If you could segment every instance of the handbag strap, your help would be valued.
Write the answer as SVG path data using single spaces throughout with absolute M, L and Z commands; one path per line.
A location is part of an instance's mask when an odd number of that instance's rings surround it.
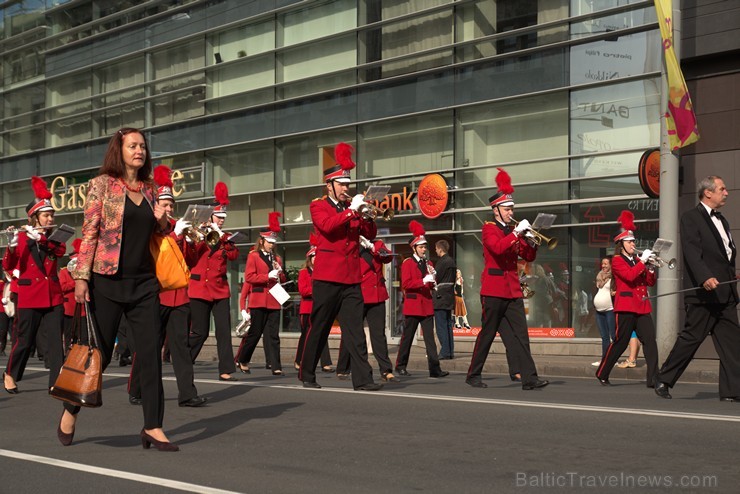
M 96 339 L 96 334 L 95 329 L 93 325 L 93 321 L 89 307 L 88 301 L 85 301 L 85 308 L 87 324 L 88 339 L 88 343 L 91 349 L 98 347 Z

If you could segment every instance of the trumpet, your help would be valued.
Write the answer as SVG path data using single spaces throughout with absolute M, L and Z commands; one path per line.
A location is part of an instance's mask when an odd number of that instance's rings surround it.
M 661 258 L 657 254 L 653 254 L 647 259 L 646 263 L 655 268 L 659 268 L 666 267 L 670 270 L 675 269 L 677 262 L 676 258 L 673 258 L 667 261 Z M 640 257 L 644 251 L 639 250 L 635 249 L 635 253 Z
M 551 237 L 547 237 L 536 230 L 532 229 L 528 229 L 533 235 L 532 241 L 535 245 L 540 246 L 544 242 L 547 246 L 547 250 L 552 250 L 557 246 L 558 242 L 557 238 Z M 519 222 L 513 218 L 509 219 L 514 223 L 515 227 Z
M 374 221 L 379 218 L 385 221 L 389 221 L 394 218 L 395 213 L 391 208 L 382 209 L 378 207 L 371 203 L 365 203 L 358 208 L 358 212 L 365 218 Z
M 520 286 L 522 293 L 523 298 L 527 299 L 532 298 L 535 294 L 535 290 L 534 290 L 529 287 L 527 282 L 522 278 L 520 280 Z
M 209 247 L 216 246 L 220 239 L 218 232 L 205 228 L 201 224 L 201 227 L 191 226 L 184 229 L 182 235 L 190 239 L 193 243 L 197 243 L 201 241 L 205 241 Z M 175 221 L 172 217 L 168 215 L 168 218 Z

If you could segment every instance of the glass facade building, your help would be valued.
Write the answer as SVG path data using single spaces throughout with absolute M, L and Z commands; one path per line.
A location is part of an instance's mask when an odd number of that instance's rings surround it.
M 247 233 L 240 260 L 230 267 L 234 319 L 246 254 L 273 209 L 283 213 L 284 235 L 278 248 L 293 276 L 303 263 L 311 228 L 309 202 L 322 194 L 321 157 L 342 140 L 355 146 L 357 191 L 374 184 L 390 185 L 396 218 L 379 226 L 384 240 L 401 256 L 408 255 L 409 220 L 421 220 L 431 242 L 446 238 L 465 279 L 470 324 L 480 325 L 479 280 L 482 267 L 481 226 L 492 217 L 487 198 L 495 191 L 496 168 L 503 167 L 514 179 L 517 218 L 533 220 L 539 211 L 558 214 L 554 227 L 542 233 L 558 238 L 557 249 L 540 249 L 537 261 L 523 268 L 536 295 L 527 302 L 530 328 L 552 328 L 539 336 L 598 338 L 592 301 L 600 258 L 611 253 L 620 210 L 633 210 L 638 224 L 638 248 L 648 248 L 657 236 L 658 200 L 647 197 L 639 184 L 637 169 L 642 152 L 659 146 L 661 44 L 652 0 L 194 0 L 188 1 L 22 0 L 0 2 L 0 207 L 2 227 L 22 223 L 31 197 L 30 176 L 39 174 L 52 186 L 58 222 L 81 227 L 85 183 L 96 174 L 110 135 L 123 125 L 144 128 L 156 160 L 174 169 L 179 214 L 191 203 L 210 203 L 215 182 L 227 183 L 231 201 L 226 227 Z M 433 221 L 422 217 L 414 196 L 420 181 L 431 172 L 444 176 L 449 188 L 449 208 Z M 400 320 L 397 263 L 387 273 L 392 295 L 388 313 L 393 330 Z M 284 332 L 298 331 L 297 309 L 289 304 L 282 320 Z M 556 288 L 548 290 L 541 281 L 548 277 Z

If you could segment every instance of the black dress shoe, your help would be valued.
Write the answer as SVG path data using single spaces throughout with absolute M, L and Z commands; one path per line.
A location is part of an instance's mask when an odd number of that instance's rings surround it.
M 720 397 L 719 400 L 723 402 L 740 402 L 740 397 L 738 396 L 734 396 L 736 397 Z
M 272 372 L 273 377 L 274 376 L 284 376 L 284 374 L 282 370 L 278 369 L 274 370 Z
M 303 387 L 306 388 L 321 389 L 321 387 L 318 383 L 314 382 L 303 382 Z
M 408 376 L 412 376 L 411 375 L 405 368 L 403 369 L 398 369 L 397 367 L 396 372 L 397 374 L 408 377 Z
M 672 397 L 669 391 L 669 386 L 665 383 L 660 382 L 655 388 L 655 393 L 662 398 L 667 399 L 671 399 Z
M 607 379 L 602 379 L 597 377 L 597 379 L 602 386 L 611 386 L 611 384 L 609 380 Z
M 445 377 L 449 375 L 449 372 L 447 371 L 441 371 L 439 374 L 435 375 L 430 375 L 430 378 L 440 378 Z
M 236 366 L 238 370 L 245 374 L 249 374 L 252 372 L 251 371 L 248 365 L 244 365 L 240 363 L 237 363 Z
M 337 373 L 336 375 L 339 380 L 348 380 L 350 377 L 350 373 Z
M 228 381 L 232 382 L 234 381 L 238 381 L 238 379 L 232 376 L 225 377 L 221 376 L 219 376 L 219 380 L 222 381 Z
M 387 372 L 381 376 L 381 379 L 385 382 L 400 382 L 400 380 L 394 376 L 391 372 Z
M 382 389 L 383 388 L 383 384 L 381 384 L 373 382 L 361 385 L 354 388 L 355 390 L 370 391 L 377 391 Z
M 64 410 L 60 419 L 57 431 L 58 438 L 60 442 L 63 446 L 68 446 L 72 444 L 74 436 L 74 430 L 70 433 L 64 433 L 61 429 L 61 421 L 64 415 Z
M 209 398 L 200 396 L 196 396 L 186 401 L 178 403 L 180 407 L 200 407 L 206 404 Z
M 19 392 L 18 387 L 8 388 L 4 386 L 4 389 L 10 394 L 18 394 Z M 3 383 L 5 380 L 6 373 L 4 372 L 2 373 Z
M 325 366 L 322 366 L 322 372 L 327 373 L 334 373 L 336 370 L 333 366 L 329 365 Z
M 486 383 L 482 382 L 481 380 L 469 379 L 465 381 L 465 382 L 472 387 L 477 388 L 486 388 L 488 387 Z
M 545 387 L 549 384 L 549 381 L 545 380 L 541 380 L 537 379 L 536 381 L 522 384 L 522 389 L 525 390 L 532 390 Z
M 132 396 L 129 396 L 129 403 L 132 405 L 142 405 L 142 400 L 143 399 Z

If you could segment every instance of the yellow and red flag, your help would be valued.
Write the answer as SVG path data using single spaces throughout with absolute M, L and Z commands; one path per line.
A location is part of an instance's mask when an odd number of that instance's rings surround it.
M 690 96 L 673 47 L 673 39 L 672 0 L 654 0 L 660 27 L 668 85 L 668 108 L 665 115 L 670 142 L 671 149 L 675 150 L 696 142 L 699 138 L 699 134 L 696 117 L 694 113 Z

